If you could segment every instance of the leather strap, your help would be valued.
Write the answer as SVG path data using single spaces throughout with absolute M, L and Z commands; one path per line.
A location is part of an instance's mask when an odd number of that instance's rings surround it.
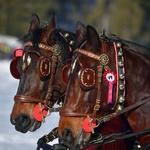
M 145 96 L 144 100 L 142 100 L 127 107 L 119 111 L 117 111 L 113 113 L 107 115 L 99 118 L 97 118 L 98 124 L 100 124 L 104 122 L 106 122 L 124 113 L 129 112 L 129 111 L 141 106 L 142 105 L 148 102 L 150 102 L 150 96 L 146 97 Z
M 14 99 L 16 103 L 17 102 L 28 103 L 37 103 L 48 104 L 48 99 L 47 101 L 42 99 L 37 99 L 30 96 L 20 95 L 15 95 Z

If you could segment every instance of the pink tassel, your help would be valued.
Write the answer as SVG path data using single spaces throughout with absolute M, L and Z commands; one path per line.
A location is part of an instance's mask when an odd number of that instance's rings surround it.
M 112 104 L 113 102 L 112 98 L 113 92 L 112 94 L 113 90 L 113 82 L 108 82 L 108 101 L 107 99 L 108 104 Z

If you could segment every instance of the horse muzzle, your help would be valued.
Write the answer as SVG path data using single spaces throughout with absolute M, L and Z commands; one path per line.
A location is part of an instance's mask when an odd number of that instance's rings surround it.
M 29 131 L 33 132 L 34 131 L 40 127 L 41 126 L 41 122 L 39 122 L 34 119 L 29 119 L 31 118 L 27 115 L 23 114 L 19 116 L 15 119 L 13 119 L 11 115 L 10 120 L 10 122 L 14 125 L 16 130 L 21 132 L 24 133 L 28 132 Z

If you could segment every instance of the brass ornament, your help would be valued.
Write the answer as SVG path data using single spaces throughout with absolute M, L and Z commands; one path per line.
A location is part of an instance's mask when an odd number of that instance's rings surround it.
M 105 54 L 101 54 L 99 57 L 100 64 L 104 66 L 106 66 L 108 64 L 109 60 L 108 56 Z
M 63 102 L 61 101 L 57 104 L 62 107 L 63 106 Z
M 125 77 L 126 76 L 122 73 L 120 74 L 119 75 L 119 79 L 123 80 Z
M 119 98 L 119 102 L 122 103 L 125 101 L 125 97 L 122 95 L 120 95 Z
M 123 51 L 118 51 L 118 56 L 123 56 Z
M 121 111 L 123 108 L 123 106 L 119 104 L 118 104 L 116 109 L 117 111 Z
M 123 90 L 125 86 L 123 85 L 125 84 L 120 84 L 119 87 L 120 90 Z
M 123 61 L 119 61 L 118 63 L 119 67 L 123 67 L 124 66 L 124 62 Z
M 120 48 L 122 44 L 119 42 L 115 45 L 119 48 Z
M 72 39 L 69 43 L 70 45 L 74 45 L 74 41 Z
M 55 44 L 51 49 L 51 50 L 55 56 L 59 56 L 61 52 L 61 49 L 59 45 L 57 44 Z
M 69 33 L 65 33 L 64 36 L 66 38 L 70 37 L 69 36 Z

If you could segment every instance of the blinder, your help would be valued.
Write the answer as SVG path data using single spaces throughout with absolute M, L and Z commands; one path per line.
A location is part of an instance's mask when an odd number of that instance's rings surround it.
M 82 66 L 78 74 L 78 79 L 81 89 L 85 91 L 89 90 L 95 87 L 96 83 L 96 70 L 93 68 L 84 68 Z M 63 83 L 67 85 L 69 76 L 70 74 L 71 64 L 68 64 L 64 66 L 62 70 L 62 79 Z
M 81 68 L 78 74 L 78 79 L 80 86 L 82 89 L 82 90 L 86 91 L 91 89 L 95 87 L 96 79 L 95 70 L 92 68 Z
M 18 60 L 22 57 L 23 53 L 23 50 L 21 49 L 16 49 L 14 52 L 14 58 L 10 64 L 10 70 L 11 74 L 14 78 L 19 79 L 20 78 L 20 74 L 17 69 L 16 67 L 18 63 Z
M 71 65 L 70 64 L 67 64 L 63 67 L 62 72 L 62 76 L 61 77 L 64 84 L 67 85 L 70 72 L 70 69 Z
M 51 69 L 51 63 L 50 59 L 43 56 L 42 55 L 39 59 L 38 66 L 38 73 L 41 79 L 48 79 L 46 78 L 50 77 Z
M 17 68 L 18 61 L 22 56 L 23 61 L 22 68 L 24 72 L 25 72 L 27 68 L 31 62 L 31 57 L 30 57 L 28 53 L 27 55 L 29 56 L 25 56 L 25 53 L 23 56 L 23 50 L 19 49 L 18 49 L 16 50 L 15 50 L 14 54 L 14 58 L 10 64 L 10 71 L 12 76 L 17 79 L 20 79 L 20 74 Z M 50 59 L 43 56 L 40 56 L 38 63 L 38 71 L 39 77 L 43 80 L 48 78 L 49 76 L 50 78 L 51 68 L 51 61 Z

